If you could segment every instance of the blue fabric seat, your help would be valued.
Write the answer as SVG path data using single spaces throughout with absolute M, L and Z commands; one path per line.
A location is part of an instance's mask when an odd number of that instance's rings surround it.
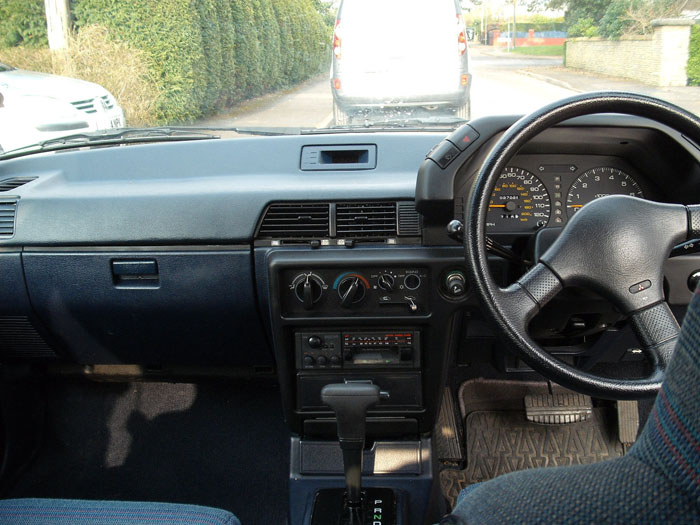
M 239 520 L 230 512 L 219 509 L 194 505 L 145 502 L 99 501 L 56 499 L 9 499 L 0 501 L 0 523 L 4 525 L 107 525 L 130 524 L 203 525 L 240 525 Z
M 687 312 L 676 350 L 668 369 L 666 378 L 642 433 L 625 457 L 588 465 L 535 469 L 516 472 L 464 489 L 452 514 L 444 523 L 700 523 L 700 295 L 696 292 Z

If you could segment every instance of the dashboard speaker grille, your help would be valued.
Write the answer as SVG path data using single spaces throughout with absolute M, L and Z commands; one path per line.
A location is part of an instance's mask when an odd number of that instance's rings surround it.
M 12 237 L 14 233 L 15 220 L 17 204 L 17 200 L 13 199 L 0 199 L 0 239 Z
M 259 232 L 259 237 L 263 238 L 284 239 L 312 239 L 328 237 L 330 233 L 330 205 L 326 203 L 278 203 L 270 205 L 263 219 Z
M 418 213 L 414 202 L 397 202 L 398 212 L 398 234 L 401 236 L 420 236 L 421 230 L 420 216 Z
M 56 354 L 37 331 L 29 319 L 24 316 L 0 316 L 0 354 L 5 358 L 57 358 Z
M 337 203 L 336 208 L 336 231 L 338 237 L 353 238 L 385 238 L 397 235 L 397 214 L 395 202 L 354 202 L 350 203 Z
M 14 177 L 0 181 L 0 192 L 5 192 L 10 191 L 30 182 L 36 179 L 38 177 Z

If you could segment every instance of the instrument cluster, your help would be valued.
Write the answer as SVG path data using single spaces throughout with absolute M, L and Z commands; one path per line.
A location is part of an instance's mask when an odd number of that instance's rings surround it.
M 515 157 L 499 178 L 492 192 L 487 216 L 486 233 L 529 234 L 546 227 L 562 227 L 584 206 L 595 199 L 609 195 L 628 195 L 641 198 L 652 198 L 650 189 L 641 176 L 626 162 L 618 157 L 596 156 L 532 155 L 523 155 Z

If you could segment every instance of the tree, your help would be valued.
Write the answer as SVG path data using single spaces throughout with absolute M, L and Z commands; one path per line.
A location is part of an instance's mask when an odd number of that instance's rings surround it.
M 564 9 L 565 13 L 565 21 L 570 26 L 576 24 L 579 20 L 588 18 L 598 22 L 603 18 L 612 0 L 530 0 L 528 4 L 528 10 L 533 11 L 540 11 L 544 9 L 551 9 L 555 10 Z

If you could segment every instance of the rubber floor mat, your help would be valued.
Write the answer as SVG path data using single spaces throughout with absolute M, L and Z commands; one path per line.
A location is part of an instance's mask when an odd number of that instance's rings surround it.
M 592 415 L 587 421 L 563 425 L 544 425 L 528 422 L 523 411 L 478 411 L 470 413 L 466 420 L 466 440 L 467 464 L 464 470 L 445 469 L 440 474 L 442 490 L 452 507 L 460 491 L 468 485 L 488 480 L 503 474 L 530 468 L 587 464 L 624 455 L 623 449 L 617 437 L 614 422 L 614 414 L 608 408 L 595 408 Z

